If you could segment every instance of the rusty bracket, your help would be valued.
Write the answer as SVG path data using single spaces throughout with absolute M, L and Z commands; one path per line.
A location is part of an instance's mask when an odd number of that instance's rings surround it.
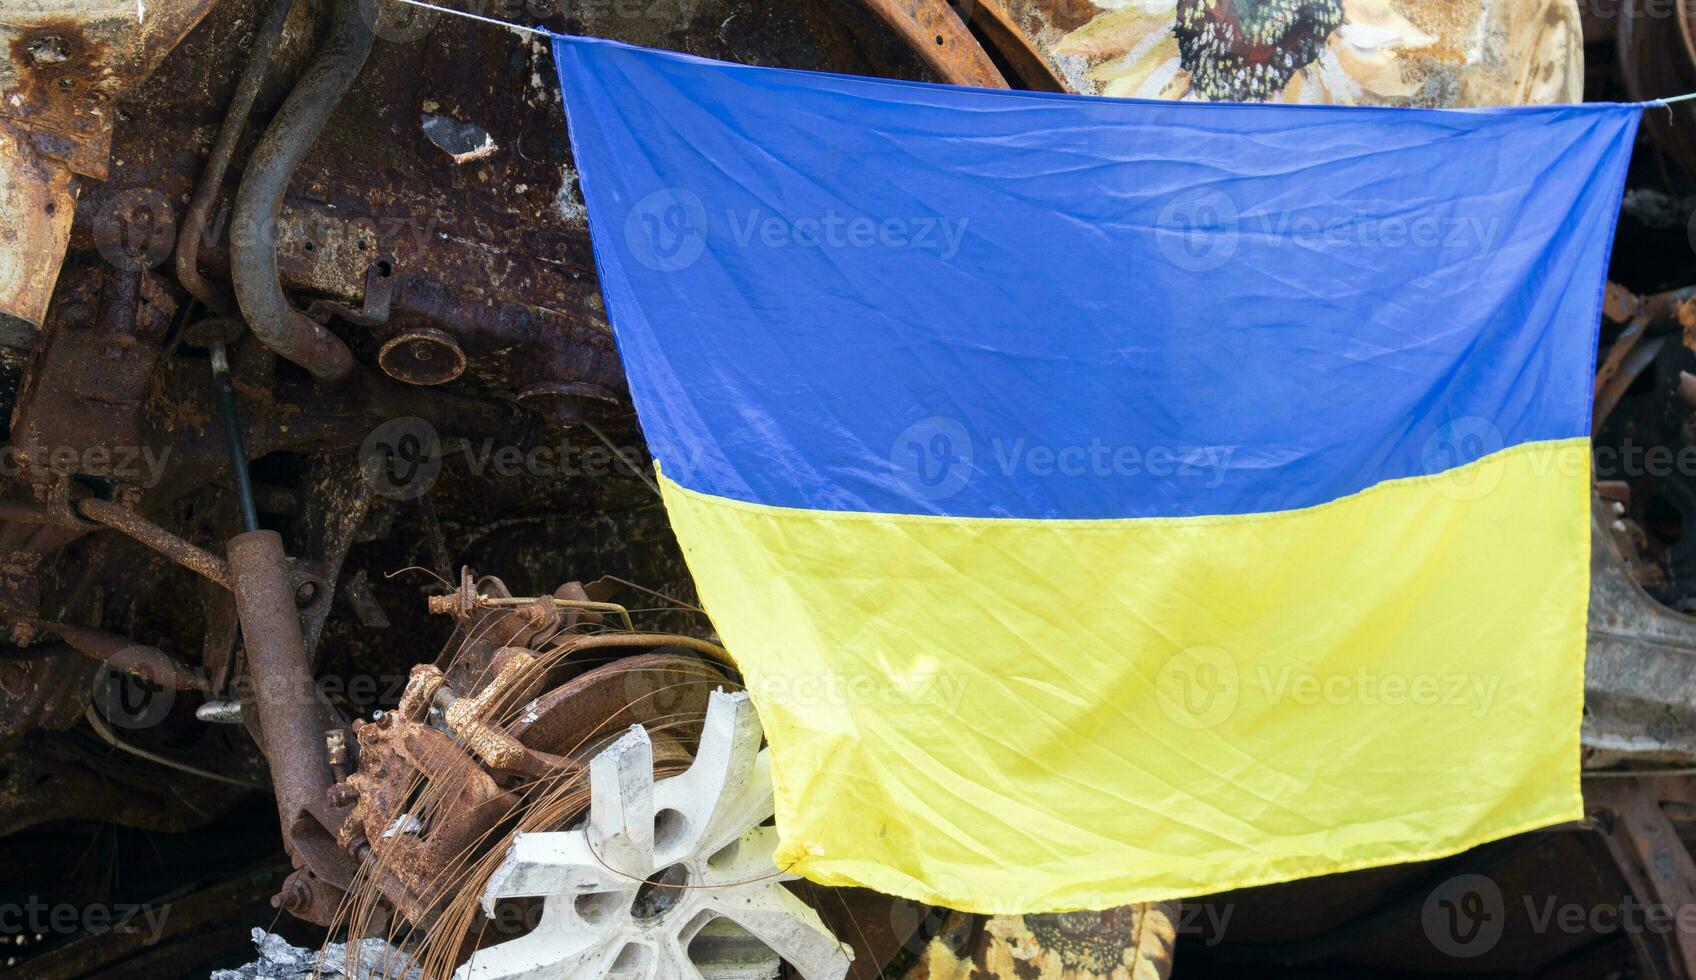
M 1635 897 L 1641 902 L 1677 911 L 1696 907 L 1696 862 L 1662 809 L 1662 800 L 1690 802 L 1696 795 L 1687 779 L 1607 778 L 1585 781 L 1586 804 L 1601 829 L 1604 841 Z M 1680 980 L 1696 979 L 1696 932 L 1691 931 L 1684 915 L 1675 915 L 1675 928 L 1665 936 Z
M 227 589 L 233 589 L 231 573 L 225 560 L 177 536 L 118 504 L 95 498 L 87 498 L 78 502 L 76 509 L 80 516 L 126 535 L 170 559 Z
M 305 312 L 309 319 L 322 323 L 332 314 L 352 324 L 368 327 L 382 326 L 388 322 L 396 285 L 395 258 L 392 254 L 385 254 L 370 262 L 367 268 L 362 303 L 358 308 L 347 302 L 328 300 L 314 301 Z
M 1008 67 L 1022 86 L 1034 91 L 1065 92 L 1067 88 L 1048 60 L 1017 25 L 1001 0 L 957 0 L 952 6 L 972 26 Z
M 515 648 L 501 665 L 495 677 L 475 697 L 448 699 L 441 696 L 448 690 L 440 686 L 432 692 L 432 700 L 445 701 L 444 716 L 447 726 L 492 768 L 515 772 L 524 766 L 525 749 L 517 740 L 494 726 L 492 716 L 509 693 L 536 664 L 536 658 L 530 652 Z
M 900 37 L 904 44 L 944 82 L 979 87 L 1005 89 L 1009 87 L 1006 80 L 965 23 L 946 0 L 856 0 L 860 5 L 873 14 Z

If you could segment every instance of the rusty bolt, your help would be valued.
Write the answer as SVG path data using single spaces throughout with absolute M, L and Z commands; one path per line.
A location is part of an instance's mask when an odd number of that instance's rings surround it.
M 328 761 L 333 765 L 340 765 L 345 764 L 347 757 L 347 749 L 345 731 L 339 728 L 329 730 L 325 732 L 326 749 Z
M 346 783 L 335 783 L 328 792 L 328 800 L 331 805 L 337 807 L 351 806 L 359 799 L 359 792 L 356 788 Z
M 273 896 L 271 903 L 273 907 L 296 914 L 306 911 L 310 907 L 311 897 L 311 888 L 296 874 L 288 878 L 277 895 Z

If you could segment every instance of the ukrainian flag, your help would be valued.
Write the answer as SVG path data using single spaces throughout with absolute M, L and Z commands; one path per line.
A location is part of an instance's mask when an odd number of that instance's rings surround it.
M 810 878 L 978 912 L 1017 913 L 1115 906 L 1450 854 L 1497 837 L 1580 818 L 1579 735 L 1587 594 L 1590 390 L 1604 269 L 1639 107 L 1603 104 L 1461 111 L 1161 103 L 968 89 L 738 66 L 586 39 L 560 39 L 556 53 L 605 299 L 672 521 L 714 625 L 742 668 L 770 740 L 782 864 Z

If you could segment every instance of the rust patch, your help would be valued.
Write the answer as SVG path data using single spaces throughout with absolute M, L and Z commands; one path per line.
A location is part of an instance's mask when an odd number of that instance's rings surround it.
M 1074 912 L 1046 915 L 990 917 L 977 928 L 973 917 L 955 914 L 926 946 L 918 962 L 903 975 L 908 980 L 970 980 L 1016 977 L 1020 980 L 1166 980 L 1171 970 L 1179 904 L 1170 902 L 1116 908 L 1098 912 Z

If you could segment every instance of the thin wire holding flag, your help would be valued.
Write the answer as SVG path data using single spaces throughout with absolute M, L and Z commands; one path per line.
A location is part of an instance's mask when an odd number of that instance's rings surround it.
M 395 2 L 456 16 L 516 31 L 550 38 L 563 36 L 543 28 L 532 27 L 504 21 L 470 12 L 416 0 L 395 0 Z M 1673 103 L 1696 99 L 1696 91 L 1664 98 L 1646 100 L 1642 105 L 1651 106 L 1665 106 Z
M 504 21 L 470 12 L 423 2 L 419 0 L 396 0 L 396 2 L 457 16 L 521 32 L 548 37 L 556 36 L 552 32 L 542 28 L 531 27 Z

